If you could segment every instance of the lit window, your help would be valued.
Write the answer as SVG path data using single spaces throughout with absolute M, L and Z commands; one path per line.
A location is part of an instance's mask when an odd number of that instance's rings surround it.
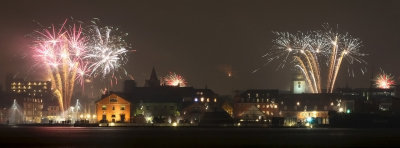
M 214 102 L 217 102 L 217 100 L 218 99 L 214 98 Z
M 110 102 L 117 102 L 117 98 L 110 98 Z
M 260 105 L 257 105 L 257 108 L 260 108 Z
M 204 102 L 204 97 L 201 97 L 201 102 Z
M 194 101 L 197 102 L 198 102 L 198 98 L 195 98 Z
M 297 102 L 297 106 L 301 105 L 300 104 L 300 102 Z
M 207 98 L 207 102 L 211 101 L 209 100 L 211 99 Z
M 103 105 L 102 108 L 102 110 L 106 110 L 106 105 Z
M 274 105 L 274 108 L 277 108 L 277 105 Z

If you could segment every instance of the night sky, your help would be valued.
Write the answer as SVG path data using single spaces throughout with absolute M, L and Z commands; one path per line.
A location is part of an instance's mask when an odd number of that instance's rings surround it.
M 386 73 L 392 73 L 399 81 L 400 71 L 398 67 L 400 51 L 400 1 L 368 1 L 364 0 L 354 1 L 277 1 L 234 1 L 230 0 L 222 1 L 153 1 L 111 1 L 107 2 L 79 0 L 48 1 L 36 0 L 27 1 L 12 0 L 0 2 L 0 81 L 4 82 L 5 76 L 9 73 L 19 73 L 19 77 L 26 77 L 30 79 L 42 79 L 42 73 L 32 68 L 31 50 L 29 46 L 31 40 L 25 36 L 39 27 L 34 20 L 44 25 L 61 24 L 67 17 L 85 21 L 99 17 L 104 25 L 117 26 L 125 32 L 129 33 L 128 40 L 137 52 L 129 56 L 129 61 L 125 67 L 140 85 L 144 85 L 144 79 L 148 79 L 153 65 L 159 76 L 163 76 L 170 72 L 175 72 L 185 76 L 190 85 L 199 88 L 207 86 L 220 94 L 228 94 L 237 89 L 242 90 L 251 88 L 288 89 L 293 71 L 289 68 L 276 71 L 276 65 L 271 64 L 264 67 L 256 73 L 250 73 L 265 63 L 261 56 L 272 47 L 273 31 L 287 31 L 291 32 L 321 29 L 323 22 L 339 26 L 340 31 L 349 33 L 363 41 L 362 50 L 369 55 L 363 58 L 368 62 L 367 67 L 369 71 L 364 75 L 358 75 L 354 78 L 348 78 L 346 68 L 339 75 L 337 86 L 342 87 L 347 83 L 352 87 L 368 87 L 372 72 L 376 74 L 381 67 Z M 233 77 L 227 77 L 227 71 L 233 71 Z

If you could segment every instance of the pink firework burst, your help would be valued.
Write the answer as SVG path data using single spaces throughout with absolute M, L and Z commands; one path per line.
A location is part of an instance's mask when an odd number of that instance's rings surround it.
M 86 39 L 82 35 L 82 30 L 81 26 L 71 25 L 66 25 L 67 20 L 58 28 L 53 25 L 49 28 L 44 29 L 40 31 L 35 31 L 36 35 L 32 49 L 34 53 L 33 56 L 36 60 L 38 65 L 43 67 L 47 69 L 47 73 L 50 78 L 52 83 L 52 87 L 59 100 L 60 107 L 64 110 L 66 110 L 70 107 L 70 103 L 74 89 L 75 81 L 76 80 L 80 81 L 82 85 L 84 84 L 82 80 L 83 80 L 87 72 L 87 62 L 83 60 L 86 48 Z
M 390 75 L 392 74 L 386 74 L 383 70 L 375 79 L 375 84 L 377 88 L 384 89 L 388 89 L 393 85 L 395 85 L 394 76 Z
M 187 83 L 183 76 L 177 74 L 172 72 L 169 72 L 169 74 L 163 78 L 165 85 L 170 86 L 174 86 L 185 87 Z

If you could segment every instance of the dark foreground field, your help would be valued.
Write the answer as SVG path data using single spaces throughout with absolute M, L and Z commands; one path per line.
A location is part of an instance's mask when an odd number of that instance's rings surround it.
M 267 147 L 271 146 L 276 147 L 369 147 L 396 147 L 400 146 L 400 129 L 306 129 L 302 128 L 294 129 L 276 128 L 278 129 L 268 128 L 175 128 L 171 127 L 165 128 L 158 128 L 144 127 L 140 128 L 92 127 L 14 127 L 4 126 L 0 128 L 0 147 L 116 147 L 199 147 Z

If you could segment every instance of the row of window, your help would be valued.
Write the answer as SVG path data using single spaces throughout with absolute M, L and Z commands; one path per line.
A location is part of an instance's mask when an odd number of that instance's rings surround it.
M 259 99 L 261 98 L 254 99 L 246 98 L 248 99 L 242 98 L 241 97 L 241 102 L 258 102 L 256 103 L 265 102 L 270 102 L 270 99 L 268 98 L 264 99 L 264 98 Z M 271 100 L 272 103 L 275 103 L 273 102 L 275 101 Z
M 27 86 L 21 86 L 23 87 L 20 86 L 16 87 L 18 86 L 13 86 L 10 88 L 14 90 L 15 89 L 32 89 L 32 87 L 31 86 L 25 87 Z M 47 89 L 47 86 L 44 86 L 41 88 L 45 89 Z M 36 87 L 33 88 L 36 88 L 41 89 L 37 87 Z M 35 92 L 37 91 L 35 90 L 34 90 Z M 40 89 L 39 91 L 41 91 Z
M 269 97 L 271 95 L 268 93 L 264 94 L 263 92 L 262 94 L 256 93 L 255 95 L 256 97 L 263 96 Z M 254 94 L 249 93 L 247 94 L 249 98 L 252 96 L 254 96 Z
M 45 82 L 28 82 L 27 85 L 47 85 L 47 83 Z M 18 82 L 13 82 L 12 85 L 23 85 L 25 84 L 20 82 L 16 83 Z
M 107 106 L 105 105 L 103 105 L 102 108 L 102 110 L 107 110 Z M 121 106 L 120 109 L 121 110 L 125 110 L 125 106 Z M 112 110 L 115 110 L 115 106 L 112 106 Z
M 271 104 L 263 105 L 258 104 L 257 107 L 258 108 L 275 108 L 275 109 L 279 107 L 275 104 Z
M 201 102 L 206 102 L 204 101 L 209 102 L 210 102 L 210 98 L 204 99 L 206 98 L 202 97 L 200 99 Z M 194 98 L 194 102 L 198 102 L 200 100 L 198 98 Z M 217 100 L 215 97 L 213 101 L 214 102 L 215 102 L 216 104 Z

